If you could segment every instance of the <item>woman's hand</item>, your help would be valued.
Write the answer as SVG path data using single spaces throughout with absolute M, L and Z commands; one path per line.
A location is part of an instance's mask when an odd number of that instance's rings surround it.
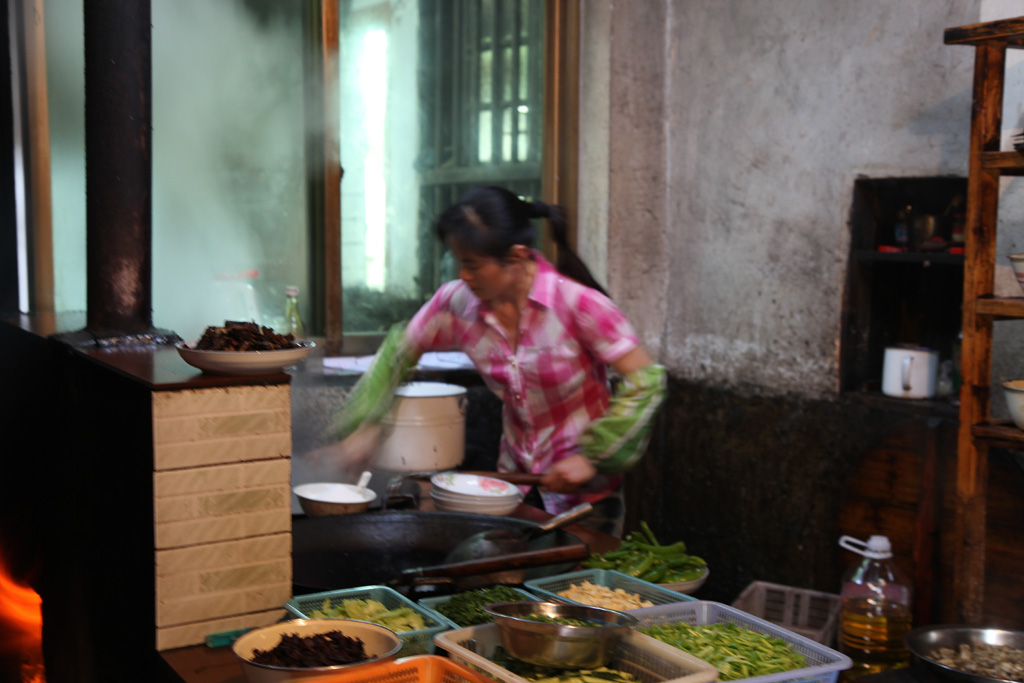
M 571 493 L 587 483 L 597 474 L 597 470 L 586 456 L 575 454 L 555 463 L 543 474 L 540 485 L 550 491 L 560 493 Z

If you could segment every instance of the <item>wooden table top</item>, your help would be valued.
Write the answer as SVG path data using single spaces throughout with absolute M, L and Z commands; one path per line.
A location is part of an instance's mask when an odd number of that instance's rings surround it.
M 245 678 L 241 663 L 237 659 L 229 646 L 211 648 L 204 645 L 198 645 L 158 653 L 165 669 L 160 680 L 189 683 L 245 683 Z M 579 524 L 566 526 L 566 531 L 574 534 L 586 543 L 592 552 L 602 553 L 615 549 L 620 544 L 620 539 L 588 528 Z M 539 523 L 551 518 L 551 515 L 535 507 L 521 504 L 511 516 Z

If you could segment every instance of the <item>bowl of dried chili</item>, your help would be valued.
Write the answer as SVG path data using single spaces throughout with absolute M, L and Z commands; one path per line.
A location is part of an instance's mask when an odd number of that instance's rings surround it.
M 256 629 L 238 638 L 232 646 L 234 654 L 242 661 L 246 680 L 250 683 L 279 683 L 319 677 L 353 667 L 395 659 L 402 646 L 401 638 L 391 629 L 367 622 L 344 619 L 296 619 Z

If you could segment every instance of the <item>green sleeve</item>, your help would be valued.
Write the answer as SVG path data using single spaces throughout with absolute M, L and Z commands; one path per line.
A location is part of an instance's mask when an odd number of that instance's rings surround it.
M 366 422 L 379 422 L 389 410 L 398 385 L 408 377 L 415 368 L 418 360 L 418 354 L 411 352 L 404 342 L 404 325 L 393 325 L 379 348 L 370 366 L 354 386 L 344 404 L 335 416 L 332 429 L 333 435 L 339 439 L 344 439 Z
M 604 415 L 589 425 L 580 438 L 579 447 L 581 453 L 590 459 L 601 474 L 619 474 L 631 468 L 643 454 L 649 441 L 655 416 L 667 393 L 666 371 L 662 366 L 653 364 L 624 375 Z

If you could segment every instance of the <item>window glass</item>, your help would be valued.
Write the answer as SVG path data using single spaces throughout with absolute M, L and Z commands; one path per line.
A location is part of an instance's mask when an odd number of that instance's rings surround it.
M 84 48 L 82 0 L 46 0 L 44 5 L 46 42 L 46 68 L 49 128 L 54 275 L 54 306 L 57 311 L 84 311 L 86 307 L 86 265 L 84 112 Z
M 343 286 L 343 326 L 345 334 L 377 334 L 410 315 L 455 270 L 431 231 L 435 215 L 475 184 L 499 184 L 529 198 L 540 195 L 543 112 L 543 0 L 340 0 L 339 5 L 339 128 L 342 166 L 340 267 Z M 307 30 L 309 3 L 270 0 L 176 0 L 152 5 L 153 223 L 153 323 L 191 340 L 207 326 L 228 319 L 252 320 L 281 329 L 287 285 L 298 285 L 303 319 L 314 320 L 310 304 L 324 295 L 306 290 L 320 280 L 309 271 L 324 260 L 314 252 L 308 147 L 317 134 L 307 126 L 307 104 L 323 93 L 303 71 L 316 32 Z M 46 0 L 56 303 L 58 310 L 85 310 L 85 182 L 82 0 Z
M 186 339 L 196 338 L 207 325 L 233 320 L 254 320 L 281 330 L 284 326 L 285 288 L 291 284 L 300 287 L 300 304 L 305 304 L 310 226 L 306 194 L 304 88 L 303 3 L 272 0 L 179 0 L 153 3 L 153 324 L 172 329 Z
M 431 230 L 435 216 L 473 184 L 499 184 L 526 196 L 538 196 L 541 185 L 541 157 L 543 70 L 543 0 L 483 0 L 357 1 L 343 4 L 339 16 L 340 125 L 341 159 L 344 170 L 341 199 L 343 324 L 346 334 L 380 334 L 393 323 L 409 318 L 441 283 L 455 275 Z
M 230 319 L 252 320 L 278 328 L 283 327 L 286 285 L 307 286 L 310 232 L 304 153 L 303 3 L 272 0 L 178 0 L 152 4 L 152 161 L 153 324 L 195 339 L 206 326 Z M 83 0 L 46 0 L 47 80 L 49 100 L 56 310 L 84 310 L 86 306 Z M 308 299 L 300 297 L 308 321 Z

